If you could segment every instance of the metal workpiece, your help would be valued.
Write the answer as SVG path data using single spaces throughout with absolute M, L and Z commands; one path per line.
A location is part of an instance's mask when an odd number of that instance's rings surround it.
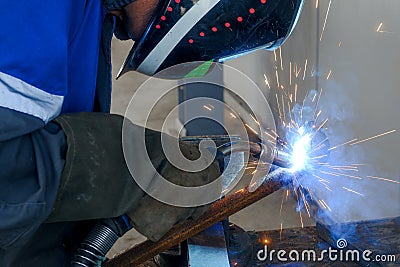
M 148 240 L 128 250 L 103 264 L 106 267 L 121 267 L 136 266 L 176 245 L 185 240 L 203 231 L 209 227 L 217 223 L 256 202 L 291 183 L 291 173 L 284 169 L 278 168 L 267 175 L 264 181 L 259 188 L 252 192 L 245 188 L 241 189 L 236 192 L 226 196 L 212 204 L 206 212 L 196 220 L 187 220 L 182 223 L 175 226 L 157 242 L 153 242 Z

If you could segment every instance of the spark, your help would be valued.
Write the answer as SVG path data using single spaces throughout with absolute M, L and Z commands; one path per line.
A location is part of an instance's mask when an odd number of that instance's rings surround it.
M 289 82 L 290 86 L 292 83 L 292 63 L 290 60 L 290 68 L 289 75 L 290 73 Z
M 280 136 L 273 130 L 269 128 L 265 131 L 266 134 L 270 136 L 274 139 Z M 271 133 L 275 135 L 273 136 L 269 135 L 272 134 Z M 269 133 L 266 132 L 269 131 Z
M 326 78 L 327 81 L 330 77 L 332 72 L 332 71 L 333 70 L 330 70 Z
M 374 139 L 388 134 L 396 132 L 396 130 L 392 130 L 385 132 L 368 138 L 366 138 L 364 139 L 351 144 L 350 144 L 351 146 L 361 143 L 366 142 L 366 141 Z
M 314 77 L 315 73 L 315 67 L 313 66 L 311 70 L 311 77 Z
M 328 151 L 333 150 L 340 147 L 353 142 L 359 140 L 356 138 L 353 139 L 348 141 L 342 144 L 329 148 Z
M 298 87 L 297 83 L 295 83 L 294 92 L 294 102 L 297 103 L 297 93 Z
M 319 92 L 318 98 L 317 102 L 315 106 L 315 110 L 313 116 L 314 117 L 315 117 L 315 113 L 318 109 L 319 104 L 321 96 L 323 92 L 323 88 L 321 88 Z M 316 122 L 316 119 L 315 120 Z
M 252 119 L 253 119 L 256 124 L 260 126 L 260 124 L 256 118 L 251 114 L 249 114 Z
M 237 118 L 231 111 L 230 114 L 231 117 L 236 119 Z
M 303 74 L 303 77 L 302 79 L 304 82 L 305 78 L 307 68 L 308 60 L 309 59 L 306 59 L 305 62 Z
M 264 73 L 265 82 L 269 89 L 271 89 L 271 88 L 266 75 Z
M 300 209 L 299 213 L 301 225 L 302 228 L 304 228 L 304 226 L 302 216 L 301 211 Z
M 326 118 L 317 129 L 316 132 L 317 132 L 327 123 L 329 119 L 327 118 Z
M 295 65 L 296 67 L 295 75 L 297 79 L 301 71 L 301 68 L 298 68 L 297 64 Z
M 276 92 L 275 97 L 276 95 L 276 100 L 278 108 L 279 114 L 279 116 L 282 120 L 282 115 L 279 102 L 278 98 L 278 94 Z
M 322 173 L 329 174 L 335 176 L 344 176 L 352 178 L 362 180 L 360 179 L 364 179 L 362 177 L 350 175 L 338 172 L 338 173 L 331 172 L 319 170 Z
M 246 123 L 245 122 L 245 126 L 248 128 L 257 135 L 258 135 L 257 131 L 256 131 L 250 126 Z
M 343 186 L 342 188 L 343 188 L 348 191 L 356 194 L 364 197 L 364 195 L 358 192 Z
M 313 160 L 323 158 L 329 156 L 326 154 L 325 155 L 317 156 L 309 159 Z
M 327 137 L 324 139 L 316 145 L 315 145 L 313 149 L 309 151 L 309 154 L 312 154 L 316 151 L 322 148 L 324 146 L 320 146 L 325 144 L 323 143 L 329 139 Z
M 315 122 L 317 120 L 319 116 L 322 112 L 322 110 L 319 110 L 319 111 L 316 116 L 314 120 Z
M 357 166 L 347 165 L 348 166 L 344 165 L 337 165 L 335 166 L 330 166 L 328 167 L 335 168 L 346 168 L 357 169 L 358 167 Z
M 328 186 L 326 185 L 324 186 L 328 191 L 333 192 L 333 190 Z
M 318 179 L 319 179 L 320 183 L 322 181 L 328 183 L 329 183 L 331 182 L 315 174 L 311 174 Z
M 203 106 L 203 107 L 208 110 L 211 111 L 212 111 L 212 108 L 211 108 L 206 105 Z
M 347 166 L 339 167 L 330 166 L 329 168 L 334 169 L 332 170 L 345 171 L 353 171 L 358 172 L 358 168 L 356 167 L 354 167 L 356 168 Z
M 278 88 L 280 87 L 279 78 L 278 70 L 277 69 L 275 70 L 276 80 Z
M 317 9 L 319 5 L 319 1 L 317 0 L 316 1 L 316 6 L 315 4 L 316 9 Z
M 376 28 L 376 32 L 381 33 L 392 33 L 394 32 L 386 31 L 387 30 L 382 30 L 383 22 L 380 22 L 380 23 L 377 29 Z
M 322 202 L 324 206 L 330 211 L 332 211 L 329 206 L 325 201 L 321 199 L 320 202 L 321 204 Z
M 338 43 L 338 47 L 341 47 L 342 43 L 342 41 L 339 41 Z
M 306 95 L 303 100 L 301 109 L 300 110 L 300 119 L 302 123 L 303 114 L 303 111 L 305 103 L 306 98 L 308 93 L 306 93 Z
M 328 171 L 319 170 L 321 173 L 328 174 L 335 176 L 337 176 L 337 177 L 341 175 L 337 173 L 326 172 Z
M 311 102 L 314 102 L 317 95 L 315 93 L 314 95 Z
M 322 31 L 320 37 L 320 43 L 322 40 L 323 34 L 325 30 L 326 24 L 330 9 L 331 3 L 332 1 L 330 0 L 329 3 L 326 14 L 324 22 Z
M 273 129 L 269 129 L 269 131 L 271 131 L 276 137 L 280 137 L 279 136 Z
M 285 107 L 284 103 L 285 103 L 284 99 L 284 95 L 281 95 L 282 100 L 282 104 L 283 118 L 286 118 L 286 114 Z
M 320 200 L 317 201 L 320 202 L 321 206 L 326 209 L 327 208 L 324 203 Z
M 271 139 L 275 140 L 275 137 L 274 137 L 266 131 L 263 132 L 271 138 Z
M 283 72 L 283 65 L 282 54 L 281 47 L 279 47 L 279 51 L 280 63 L 281 69 Z
M 381 28 L 383 24 L 383 22 L 381 22 L 376 30 L 376 32 L 381 32 Z
M 282 215 L 283 205 L 283 204 L 285 197 L 285 191 L 283 191 L 283 192 L 280 208 L 280 217 Z
M 276 50 L 273 51 L 274 55 L 274 60 L 276 63 L 277 59 Z
M 311 214 L 310 214 L 308 201 L 306 199 L 302 190 L 301 189 L 300 194 L 302 198 L 304 203 L 304 207 L 306 208 L 307 213 L 309 217 L 310 218 L 311 218 Z
M 283 224 L 281 221 L 280 228 L 280 241 L 282 238 Z
M 369 178 L 381 180 L 390 182 L 400 184 L 400 182 L 398 181 L 386 178 L 374 176 L 366 176 Z
M 257 167 L 255 166 L 249 166 L 245 167 L 246 170 L 253 169 Z

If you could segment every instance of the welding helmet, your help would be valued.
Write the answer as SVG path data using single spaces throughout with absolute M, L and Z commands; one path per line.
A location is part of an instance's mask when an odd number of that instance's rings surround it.
M 262 48 L 272 50 L 280 46 L 290 35 L 296 23 L 303 4 L 303 0 L 160 0 L 155 12 L 140 40 L 136 41 L 120 71 L 119 76 L 127 71 L 134 70 L 148 75 L 152 75 L 168 67 L 181 63 L 199 61 L 221 61 L 254 51 Z

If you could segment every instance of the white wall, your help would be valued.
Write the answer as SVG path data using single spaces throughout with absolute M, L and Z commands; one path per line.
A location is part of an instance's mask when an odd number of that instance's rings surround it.
M 279 83 L 284 86 L 286 94 L 294 93 L 294 83 L 297 82 L 298 88 L 297 102 L 301 102 L 309 89 L 323 90 L 320 105 L 323 110 L 320 118 L 329 118 L 327 133 L 332 147 L 355 138 L 361 140 L 391 130 L 397 130 L 397 132 L 353 146 L 345 146 L 332 152 L 330 156 L 330 165 L 347 165 L 353 163 L 363 163 L 358 172 L 343 172 L 363 179 L 357 179 L 346 176 L 328 176 L 333 192 L 319 188 L 319 196 L 325 200 L 333 211 L 327 213 L 339 221 L 360 220 L 400 216 L 400 110 L 398 106 L 400 99 L 400 15 L 400 1 L 394 0 L 369 1 L 363 0 L 320 0 L 306 2 L 297 27 L 293 35 L 283 46 L 281 51 L 276 50 L 277 62 L 272 52 L 261 51 L 229 63 L 247 73 L 262 86 L 264 73 L 268 78 L 272 90 L 264 85 L 265 92 L 269 97 L 271 107 L 278 117 L 275 93 L 283 93 L 277 88 L 276 75 L 277 68 L 279 76 Z M 252 217 L 254 222 L 249 223 L 248 228 L 262 227 L 260 220 L 270 228 L 276 227 L 280 219 L 270 215 L 276 213 L 276 207 L 280 205 L 280 195 L 262 201 L 256 211 L 253 207 L 242 212 L 237 217 Z M 376 176 L 395 180 L 397 183 L 373 179 L 366 176 Z M 360 192 L 363 196 L 345 190 L 342 186 Z M 296 63 L 299 76 L 295 79 L 293 67 Z M 294 214 L 287 214 L 287 221 L 291 224 Z M 290 61 L 292 65 L 292 84 L 290 84 Z M 260 215 L 260 210 L 264 206 L 265 215 Z M 282 71 L 280 60 L 279 51 L 282 55 Z M 381 22 L 383 23 L 379 32 L 376 31 Z M 308 67 L 304 72 L 306 58 Z M 279 129 L 279 119 L 276 125 Z
M 320 72 L 319 87 L 324 89 L 325 97 L 321 100 L 326 109 L 326 114 L 331 118 L 329 135 L 333 145 L 354 138 L 363 139 L 390 130 L 400 130 L 399 106 L 400 96 L 400 55 L 399 51 L 400 39 L 400 2 L 396 0 L 385 0 L 375 1 L 355 0 L 349 1 L 337 0 L 332 2 L 324 33 L 319 44 L 319 65 Z M 400 184 L 365 178 L 367 176 L 376 176 L 388 178 L 400 181 L 400 132 L 396 132 L 389 135 L 357 145 L 345 147 L 332 156 L 339 162 L 357 162 L 365 164 L 356 175 L 364 179 L 360 181 L 354 179 L 353 183 L 343 181 L 339 183 L 347 183 L 363 193 L 365 197 L 345 196 L 347 203 L 337 201 L 336 205 L 344 210 L 339 214 L 346 218 L 345 213 L 352 214 L 351 219 L 356 219 L 390 217 L 400 215 Z M 322 28 L 329 1 L 320 1 L 320 24 Z M 331 78 L 327 80 L 325 75 L 332 69 Z M 381 32 L 376 32 L 379 26 L 382 21 Z

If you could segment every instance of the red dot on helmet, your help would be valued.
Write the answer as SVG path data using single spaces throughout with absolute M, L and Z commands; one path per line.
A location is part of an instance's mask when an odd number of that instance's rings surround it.
M 180 0 L 175 0 L 175 2 L 179 4 L 180 2 Z
M 237 21 L 242 22 L 243 20 L 243 18 L 239 16 L 238 18 L 237 16 Z
M 268 1 L 266 0 L 261 0 L 261 3 L 264 4 Z
M 157 24 L 155 27 L 157 28 L 155 29 L 160 29 L 161 27 L 161 26 Z
M 161 16 L 161 20 L 165 21 L 166 20 L 166 16 Z
M 194 43 L 194 40 L 193 39 L 189 39 L 188 41 L 190 44 Z
M 167 11 L 171 12 L 173 10 L 172 7 L 169 6 L 167 9 Z
M 255 9 L 254 8 L 250 8 L 249 11 L 249 13 L 254 14 L 255 13 Z
M 217 27 L 213 27 L 210 29 L 214 32 L 217 32 L 218 31 Z
M 202 38 L 203 36 L 204 38 L 205 34 L 204 32 L 200 32 L 199 34 Z
M 225 25 L 225 27 L 229 28 L 231 26 L 229 22 L 226 22 Z

